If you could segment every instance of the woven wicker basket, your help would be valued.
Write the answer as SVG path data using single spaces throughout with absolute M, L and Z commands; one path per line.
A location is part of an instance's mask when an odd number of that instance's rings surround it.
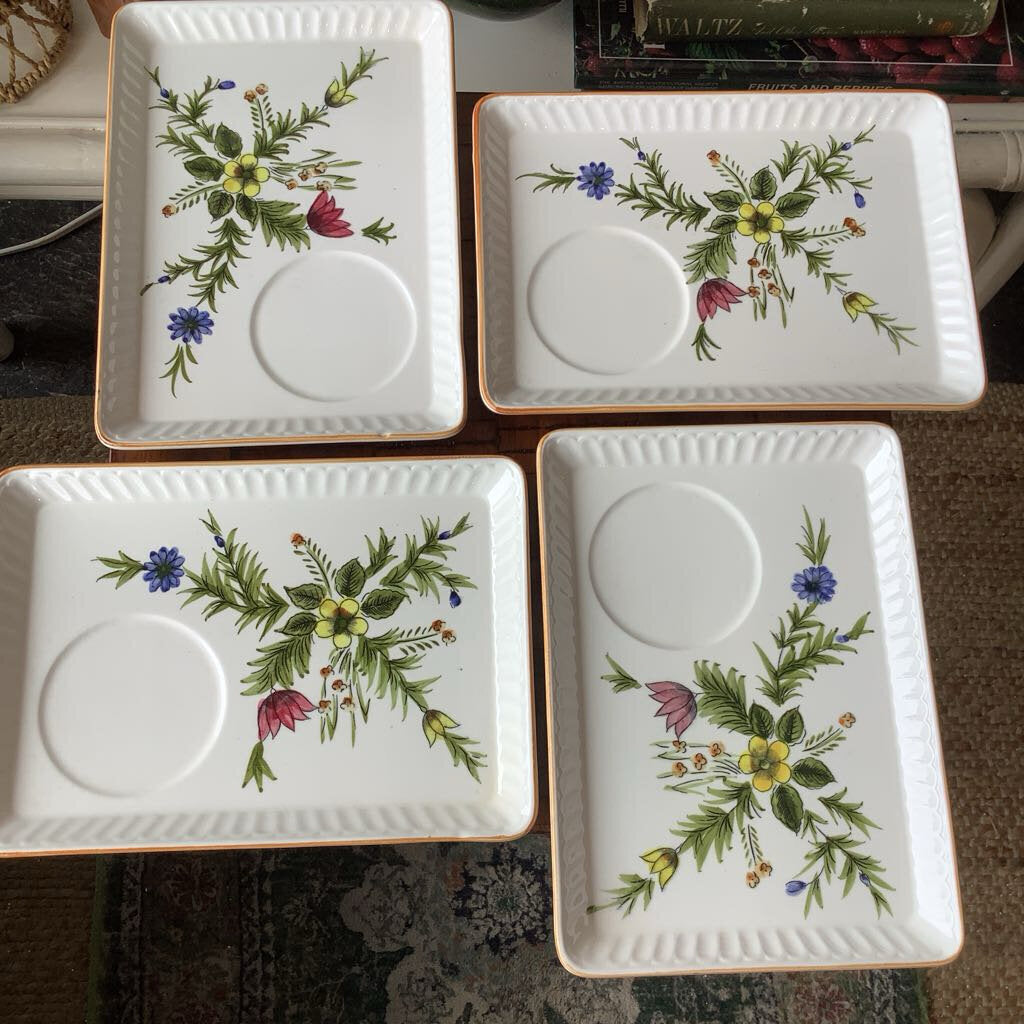
M 0 0 L 0 102 L 14 103 L 28 93 L 58 62 L 66 46 L 73 20 L 70 0 Z

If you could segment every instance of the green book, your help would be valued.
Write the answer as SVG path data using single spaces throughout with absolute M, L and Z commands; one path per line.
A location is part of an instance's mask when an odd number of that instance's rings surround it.
M 649 44 L 685 39 L 727 39 L 892 36 L 968 36 L 984 32 L 994 17 L 998 0 L 633 0 L 634 31 L 638 38 Z

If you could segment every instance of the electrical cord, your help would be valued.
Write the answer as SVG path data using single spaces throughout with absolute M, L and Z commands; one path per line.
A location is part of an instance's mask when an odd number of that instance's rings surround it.
M 0 249 L 0 257 L 14 254 L 37 248 L 46 245 L 63 237 L 76 230 L 83 225 L 99 217 L 102 211 L 102 204 L 99 204 L 77 217 L 47 234 L 40 237 Z

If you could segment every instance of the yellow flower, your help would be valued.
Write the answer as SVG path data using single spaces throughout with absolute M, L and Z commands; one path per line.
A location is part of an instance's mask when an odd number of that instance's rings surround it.
M 659 886 L 663 889 L 677 869 L 678 863 L 678 855 L 674 849 L 662 847 L 653 849 L 642 855 L 641 859 L 649 865 L 650 873 L 658 875 Z
M 862 293 L 852 291 L 847 293 L 843 296 L 842 303 L 843 307 L 853 322 L 857 320 L 858 314 L 867 312 L 870 308 L 876 305 L 876 302 L 869 297 Z
M 236 160 L 228 161 L 224 166 L 225 180 L 221 183 L 224 190 L 231 194 L 240 193 L 250 198 L 255 197 L 260 191 L 262 183 L 267 181 L 269 177 L 269 170 L 259 165 L 255 156 L 251 154 L 243 154 Z
M 443 712 L 429 709 L 424 715 L 422 722 L 423 730 L 429 745 L 433 746 L 437 739 L 444 736 L 447 729 L 457 727 L 458 723 Z
M 322 638 L 332 638 L 335 647 L 341 649 L 347 648 L 352 643 L 352 637 L 366 634 L 368 627 L 367 620 L 358 614 L 360 607 L 358 602 L 350 597 L 338 602 L 326 598 L 320 605 L 318 610 L 320 617 L 313 628 L 316 635 Z
M 756 243 L 765 243 L 770 241 L 771 234 L 782 231 L 785 226 L 784 220 L 776 214 L 774 205 L 766 201 L 762 201 L 755 206 L 748 202 L 741 205 L 737 212 L 738 216 L 737 229 L 740 234 L 746 236 L 753 236 Z
M 755 789 L 761 792 L 768 792 L 775 783 L 785 784 L 790 780 L 792 773 L 786 759 L 789 754 L 789 746 L 784 742 L 777 740 L 770 744 L 763 737 L 751 737 L 748 746 L 748 751 L 739 756 L 738 765 L 743 773 L 753 775 L 752 784 Z

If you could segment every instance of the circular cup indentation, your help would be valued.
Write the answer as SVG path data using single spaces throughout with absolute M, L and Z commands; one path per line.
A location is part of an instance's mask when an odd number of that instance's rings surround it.
M 750 611 L 761 583 L 761 560 L 757 540 L 747 522 L 733 505 L 714 492 L 688 483 L 645 485 L 626 494 L 607 510 L 596 527 L 590 546 L 589 561 L 591 581 L 602 608 L 617 625 L 642 642 L 666 649 L 690 648 L 717 642 L 739 627 Z
M 680 270 L 663 248 L 640 233 L 624 228 L 602 227 L 583 230 L 562 239 L 546 250 L 534 268 L 528 284 L 527 304 L 532 325 L 545 346 L 563 361 L 581 370 L 612 375 L 648 366 L 664 358 L 682 337 L 688 318 L 687 292 Z
M 416 334 L 416 311 L 406 287 L 395 273 L 373 258 L 353 253 L 310 253 L 295 259 L 266 282 L 253 307 L 250 335 L 258 360 L 268 375 L 283 388 L 299 396 L 320 401 L 346 400 L 381 389 L 401 371 L 412 353 Z
M 56 659 L 45 681 L 40 700 L 40 723 L 45 746 L 55 764 L 74 782 L 97 793 L 116 796 L 143 795 L 182 779 L 206 757 L 222 727 L 226 700 L 224 675 L 218 659 L 207 643 L 183 625 L 152 615 L 123 616 L 97 625 L 72 640 Z

